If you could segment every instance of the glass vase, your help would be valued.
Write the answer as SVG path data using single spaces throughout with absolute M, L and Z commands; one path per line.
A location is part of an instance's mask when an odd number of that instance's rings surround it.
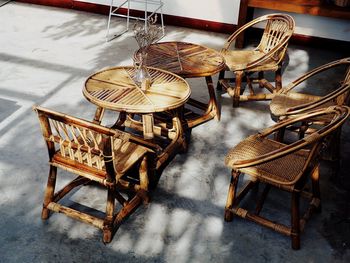
M 147 53 L 146 51 L 142 51 L 138 53 L 136 58 L 134 61 L 134 63 L 136 70 L 134 78 L 134 81 L 139 85 L 141 85 L 141 83 L 147 80 L 149 81 L 151 78 L 146 66 L 145 66 L 147 58 Z

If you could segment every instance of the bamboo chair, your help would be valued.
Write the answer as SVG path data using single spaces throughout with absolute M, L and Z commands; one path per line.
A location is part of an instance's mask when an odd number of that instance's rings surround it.
M 348 104 L 349 96 L 350 74 L 350 57 L 331 62 L 313 69 L 292 82 L 288 85 L 277 92 L 271 101 L 270 106 L 270 111 L 273 118 L 280 119 L 297 114 L 304 113 L 311 110 L 332 105 L 339 105 Z M 339 87 L 324 96 L 319 96 L 308 93 L 293 92 L 295 89 L 316 75 L 321 76 L 325 71 L 339 68 L 346 65 L 347 69 L 344 79 L 340 81 Z
M 349 116 L 349 108 L 345 106 L 336 106 L 325 109 L 321 109 L 281 121 L 273 126 L 266 129 L 255 135 L 250 136 L 231 149 L 225 159 L 225 164 L 232 169 L 232 175 L 227 198 L 224 217 L 226 221 L 232 221 L 234 215 L 244 218 L 257 223 L 291 237 L 292 245 L 293 249 L 300 249 L 300 233 L 303 229 L 306 221 L 312 213 L 320 211 L 319 166 L 318 158 L 322 147 L 322 143 L 324 139 L 339 128 Z M 274 187 L 291 193 L 291 225 L 287 226 L 283 224 L 275 222 L 260 215 L 264 202 L 271 187 Z M 326 117 L 332 120 L 325 125 L 321 125 L 311 134 L 304 138 L 295 140 L 288 143 L 276 141 L 271 138 L 272 135 L 280 130 L 299 122 L 308 122 L 313 118 Z M 258 201 L 254 212 L 240 206 L 240 202 L 252 188 L 260 182 L 265 183 L 266 187 L 261 193 L 261 197 Z M 300 196 L 307 197 L 310 199 L 310 205 L 304 216 L 300 218 L 299 203 Z M 245 174 L 251 177 L 236 195 L 239 176 Z M 312 192 L 306 192 L 305 188 L 307 181 L 311 178 L 312 185 Z
M 50 170 L 45 194 L 41 218 L 45 220 L 49 217 L 50 211 L 62 213 L 68 216 L 93 225 L 103 230 L 103 243 L 110 243 L 120 224 L 143 202 L 148 203 L 148 154 L 149 150 L 139 144 L 139 139 L 121 131 L 111 129 L 80 119 L 38 106 L 33 107 L 38 115 L 43 136 L 48 147 Z M 85 185 L 90 182 L 95 182 L 106 188 L 107 194 L 106 210 L 103 218 L 94 215 L 92 207 L 90 213 L 63 204 L 59 201 L 78 186 Z M 77 175 L 77 177 L 60 190 L 55 193 L 57 167 Z M 120 208 L 116 209 L 115 199 L 120 203 Z M 134 181 L 127 180 L 129 176 L 134 176 Z
M 350 96 L 350 58 L 346 58 L 334 61 L 318 67 L 300 77 L 279 91 L 271 101 L 270 106 L 270 110 L 272 118 L 277 121 L 286 118 L 288 118 L 294 115 L 301 114 L 320 108 L 328 107 L 334 105 L 348 105 Z M 317 75 L 320 77 L 328 70 L 338 70 L 345 66 L 346 68 L 345 78 L 339 82 L 339 87 L 335 89 L 323 96 L 318 96 L 313 94 L 296 92 L 294 90 L 296 89 L 302 84 L 308 81 L 313 77 Z M 339 167 L 340 155 L 340 142 L 341 128 L 338 131 L 334 133 L 327 143 L 329 146 L 328 151 L 324 153 L 323 158 L 334 163 L 334 174 L 336 174 Z M 301 138 L 306 132 L 307 134 L 306 126 L 300 127 L 292 127 L 299 132 Z M 321 118 L 318 122 L 329 122 L 329 119 Z
M 239 101 L 258 100 L 266 100 L 272 98 L 272 94 L 264 93 L 257 94 L 254 90 L 252 84 L 257 82 L 260 88 L 265 88 L 271 93 L 277 92 L 282 86 L 282 81 L 281 72 L 282 64 L 287 48 L 288 42 L 293 33 L 295 25 L 293 18 L 286 14 L 269 14 L 255 19 L 244 25 L 232 34 L 227 40 L 221 52 L 226 62 L 226 69 L 220 72 L 217 89 L 221 90 L 223 86 L 227 92 L 233 99 L 233 107 L 239 106 Z M 262 37 L 258 46 L 252 50 L 231 50 L 232 44 L 241 33 L 255 25 L 262 23 L 266 23 Z M 275 87 L 264 78 L 264 72 L 269 71 L 275 72 Z M 244 89 L 241 89 L 243 80 L 247 82 L 249 89 L 249 95 L 242 95 Z M 235 79 L 225 78 L 226 71 L 232 71 Z M 254 73 L 258 73 L 257 79 L 250 76 Z M 234 81 L 234 86 L 229 85 L 231 81 Z

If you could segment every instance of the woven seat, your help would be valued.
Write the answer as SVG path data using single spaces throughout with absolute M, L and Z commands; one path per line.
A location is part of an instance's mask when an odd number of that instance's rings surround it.
M 288 109 L 297 106 L 305 104 L 312 103 L 319 101 L 322 98 L 319 96 L 315 96 L 311 95 L 305 96 L 303 94 L 292 92 L 288 95 L 284 94 L 280 94 L 276 95 L 273 99 L 270 104 L 270 111 L 276 116 L 284 116 L 288 113 Z
M 324 109 L 320 109 L 284 120 L 258 133 L 247 138 L 230 150 L 225 160 L 225 164 L 232 169 L 232 175 L 225 208 L 225 221 L 232 221 L 234 215 L 256 222 L 283 234 L 290 236 L 292 240 L 292 246 L 295 250 L 300 248 L 300 233 L 303 229 L 305 222 L 312 213 L 320 210 L 319 167 L 318 159 L 321 152 L 324 141 L 341 127 L 350 114 L 348 106 L 335 106 Z M 264 203 L 269 191 L 272 186 L 291 193 L 292 197 L 291 208 L 291 226 L 287 226 L 283 224 L 277 223 L 260 215 Z M 310 126 L 314 126 L 314 132 L 300 139 L 284 133 L 285 137 L 278 141 L 273 139 L 275 134 L 293 125 L 308 122 Z M 260 182 L 266 185 L 256 206 L 255 213 L 239 205 L 241 201 L 248 192 Z M 310 199 L 310 207 L 302 218 L 299 214 L 299 202 L 300 196 L 307 197 Z M 251 179 L 237 192 L 238 181 L 241 174 L 249 175 Z M 312 121 L 321 118 L 327 118 L 331 121 L 322 125 L 317 124 L 313 125 Z M 305 192 L 305 186 L 311 178 L 312 188 L 312 192 Z
M 348 104 L 350 87 L 350 58 L 346 58 L 337 60 L 318 67 L 308 72 L 277 92 L 271 101 L 270 106 L 271 114 L 277 118 L 279 118 L 306 112 L 317 108 L 326 107 L 333 105 L 337 105 Z M 294 92 L 293 90 L 303 83 L 307 82 L 308 80 L 316 75 L 321 76 L 327 70 L 335 69 L 340 70 L 342 66 L 347 68 L 344 79 L 339 79 L 339 86 L 334 88 L 333 90 L 324 96 L 318 96 L 311 94 L 306 92 L 302 93 Z M 322 83 L 318 84 L 322 86 Z
M 225 59 L 225 62 L 227 67 L 230 71 L 234 71 L 245 70 L 250 62 L 252 62 L 260 59 L 264 57 L 265 53 L 263 51 L 257 50 L 242 50 L 238 52 L 234 50 L 227 50 L 221 53 Z M 270 70 L 275 71 L 278 69 L 278 63 L 272 59 L 265 62 L 265 63 L 254 68 L 255 71 L 266 71 Z
M 287 49 L 288 42 L 293 33 L 295 25 L 293 18 L 285 14 L 270 14 L 258 18 L 244 25 L 231 35 L 227 40 L 224 47 L 221 52 L 226 62 L 226 69 L 220 72 L 217 88 L 220 89 L 224 88 L 232 98 L 234 107 L 238 106 L 240 101 L 255 100 L 264 100 L 272 98 L 272 94 L 266 93 L 256 93 L 253 88 L 253 83 L 258 83 L 260 88 L 266 88 L 270 93 L 274 93 L 282 87 L 281 74 L 282 63 Z M 265 24 L 265 28 L 259 44 L 255 49 L 247 50 L 232 50 L 231 47 L 236 38 L 243 32 L 257 24 Z M 264 72 L 268 71 L 275 72 L 275 87 L 264 78 Z M 249 95 L 243 94 L 244 89 L 241 89 L 242 81 L 246 81 L 249 87 Z M 225 78 L 226 71 L 230 71 L 234 73 L 235 79 Z M 251 76 L 255 73 L 259 73 L 257 77 Z M 233 80 L 234 84 L 230 84 Z
M 111 129 L 41 107 L 37 106 L 32 108 L 37 112 L 42 132 L 47 145 L 49 156 L 50 171 L 43 204 L 42 219 L 48 219 L 50 211 L 62 213 L 73 218 L 93 225 L 103 230 L 103 242 L 107 243 L 111 241 L 120 224 L 143 202 L 148 202 L 148 156 L 153 152 L 142 145 L 139 138 L 136 138 L 129 134 Z M 92 207 L 90 213 L 85 210 L 79 210 L 76 205 L 67 206 L 60 202 L 68 193 L 80 186 L 85 185 L 90 182 L 95 182 L 105 187 L 108 194 L 104 217 L 95 216 Z M 58 191 L 55 192 L 57 168 L 61 168 L 79 176 Z M 115 199 L 120 203 L 120 207 L 116 208 Z
M 279 184 L 291 185 L 297 180 L 302 173 L 309 154 L 309 150 L 300 150 L 269 162 L 250 167 L 242 168 L 241 172 L 255 176 L 259 176 L 262 179 L 275 182 Z M 276 141 L 256 135 L 255 136 L 251 136 L 246 139 L 233 148 L 228 154 L 225 160 L 226 166 L 233 168 L 236 161 L 254 159 L 266 154 L 276 151 L 284 147 L 285 145 Z

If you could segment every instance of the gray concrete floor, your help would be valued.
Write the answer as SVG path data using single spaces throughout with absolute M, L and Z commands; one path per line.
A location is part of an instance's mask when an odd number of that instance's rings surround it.
M 224 223 L 223 212 L 230 174 L 223 162 L 227 151 L 246 136 L 273 123 L 270 119 L 267 102 L 249 102 L 236 109 L 231 108 L 231 101 L 226 94 L 217 94 L 222 107 L 222 120 L 209 122 L 193 130 L 191 144 L 187 154 L 178 155 L 164 171 L 151 203 L 145 207 L 141 207 L 120 227 L 111 244 L 105 245 L 101 242 L 101 232 L 93 227 L 76 221 L 59 214 L 53 214 L 46 223 L 40 220 L 41 205 L 48 172 L 47 154 L 36 117 L 30 108 L 34 103 L 91 120 L 95 109 L 82 95 L 84 80 L 92 73 L 106 67 L 132 64 L 132 53 L 138 48 L 130 32 L 108 43 L 104 42 L 106 22 L 106 17 L 87 13 L 12 2 L 0 8 L 0 212 L 0 262 L 238 262 L 350 262 L 350 226 L 349 199 L 350 181 L 348 174 L 350 153 L 349 124 L 345 125 L 342 137 L 342 169 L 336 182 L 329 180 L 330 169 L 327 163 L 323 163 L 321 184 L 323 201 L 323 212 L 315 216 L 309 221 L 301 238 L 301 251 L 292 251 L 289 238 L 251 223 L 238 219 L 231 223 Z M 290 45 L 289 55 L 283 77 L 285 84 L 310 69 L 346 55 L 340 52 Z M 198 43 L 220 50 L 227 35 L 167 26 L 165 40 L 176 40 Z M 92 187 L 85 198 L 79 190 L 71 198 L 103 208 L 105 194 Z M 273 192 L 268 202 L 273 205 L 265 211 L 271 215 L 289 202 L 288 196 Z M 194 98 L 204 100 L 208 99 L 204 79 L 189 79 Z M 323 91 L 337 80 L 339 74 L 317 79 L 312 83 Z M 113 23 L 113 30 L 118 30 L 123 19 Z M 288 222 L 287 209 L 286 214 L 278 217 Z

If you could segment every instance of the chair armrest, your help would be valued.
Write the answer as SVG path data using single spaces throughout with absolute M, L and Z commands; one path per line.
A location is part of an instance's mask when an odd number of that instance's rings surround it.
M 350 91 L 350 84 L 348 84 L 342 86 L 336 90 L 330 93 L 323 97 L 319 100 L 315 102 L 311 102 L 300 105 L 293 107 L 287 109 L 286 114 L 287 115 L 292 115 L 299 114 L 305 112 L 307 112 L 322 106 L 323 105 L 331 101 L 336 99 L 339 96 L 345 93 Z
M 256 24 L 262 22 L 258 20 L 254 20 L 250 22 L 237 29 L 234 33 L 230 35 L 221 51 L 222 52 L 226 51 L 226 50 L 230 49 L 231 46 L 233 41 L 244 31 L 250 27 L 251 27 Z
M 246 69 L 247 70 L 254 68 L 262 64 L 263 64 L 274 57 L 276 54 L 278 52 L 284 49 L 283 53 L 284 51 L 285 53 L 286 47 L 290 37 L 288 36 L 287 35 L 283 41 L 282 41 L 277 45 L 273 48 L 267 53 L 258 59 L 247 64 Z M 279 57 L 278 60 L 280 60 L 284 57 L 284 53 L 283 56 Z
M 318 67 L 308 72 L 292 82 L 280 91 L 281 94 L 285 94 L 297 86 L 301 83 L 313 76 L 322 72 L 338 65 L 347 64 L 349 64 L 350 66 L 350 58 L 345 58 L 343 59 L 337 60 Z
M 299 150 L 304 147 L 311 142 L 308 141 L 303 139 L 296 141 L 296 142 L 278 149 L 262 155 L 256 158 L 249 159 L 243 160 L 239 160 L 233 163 L 233 167 L 236 169 L 240 169 L 258 165 L 278 159 L 291 153 Z

